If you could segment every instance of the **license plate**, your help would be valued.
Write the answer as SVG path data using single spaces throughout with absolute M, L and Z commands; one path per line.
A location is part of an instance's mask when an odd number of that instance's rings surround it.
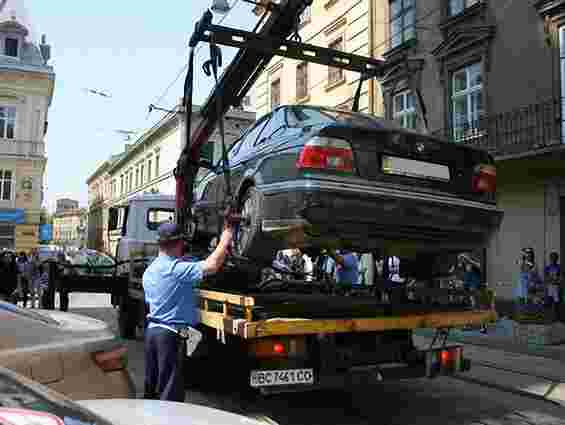
M 382 170 L 385 174 L 400 175 L 417 178 L 422 178 L 434 180 L 444 181 L 448 182 L 450 179 L 450 171 L 448 166 L 444 165 L 391 156 L 383 156 Z
M 293 369 L 291 370 L 272 370 L 268 371 L 258 370 L 251 371 L 250 380 L 250 385 L 253 387 L 278 386 L 283 385 L 314 384 L 314 373 L 313 369 Z

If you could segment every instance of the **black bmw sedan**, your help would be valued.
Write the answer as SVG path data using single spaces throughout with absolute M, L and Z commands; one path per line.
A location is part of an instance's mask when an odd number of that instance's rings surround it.
M 228 151 L 231 187 L 243 217 L 235 243 L 236 254 L 270 262 L 277 250 L 293 247 L 312 250 L 344 245 L 360 253 L 383 248 L 397 255 L 407 252 L 436 252 L 472 250 L 484 246 L 500 221 L 502 214 L 495 205 L 496 173 L 493 159 L 487 152 L 402 128 L 392 122 L 370 115 L 314 106 L 281 106 L 259 119 Z M 193 213 L 192 237 L 214 238 L 221 225 L 218 211 L 225 198 L 226 181 L 221 161 L 201 181 L 196 191 Z

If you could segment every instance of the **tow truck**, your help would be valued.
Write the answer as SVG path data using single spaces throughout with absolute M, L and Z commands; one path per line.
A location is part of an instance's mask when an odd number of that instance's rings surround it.
M 295 276 L 281 284 L 272 281 L 264 282 L 252 260 L 231 255 L 227 260 L 224 270 L 212 278 L 206 279 L 196 291 L 200 317 L 199 328 L 204 337 L 198 348 L 187 360 L 195 364 L 190 369 L 218 379 L 235 375 L 248 387 L 266 394 L 288 391 L 303 391 L 343 384 L 358 376 L 372 381 L 449 375 L 470 370 L 470 361 L 463 356 L 463 346 L 446 344 L 449 329 L 486 323 L 496 319 L 494 305 L 474 309 L 468 303 L 448 304 L 445 300 L 463 299 L 457 291 L 437 288 L 400 288 L 384 302 L 370 291 L 357 297 L 336 295 L 326 283 Z M 208 165 L 199 158 L 199 151 L 217 126 L 223 134 L 222 117 L 231 106 L 237 106 L 272 59 L 277 55 L 361 73 L 353 109 L 358 109 L 361 84 L 367 79 L 379 77 L 385 61 L 303 43 L 297 35 L 299 17 L 313 0 L 281 0 L 276 3 L 269 1 L 261 3 L 265 10 L 253 32 L 212 24 L 213 14 L 208 10 L 197 23 L 189 43 L 189 65 L 184 94 L 184 112 L 186 116 L 186 140 L 175 170 L 176 196 L 159 205 L 166 209 L 174 209 L 176 221 L 190 233 L 195 178 L 199 169 Z M 115 277 L 127 281 L 128 291 L 114 291 L 119 313 L 120 334 L 131 339 L 138 329 L 143 329 L 147 312 L 143 294 L 142 279 L 143 271 L 156 252 L 154 235 L 146 231 L 142 237 L 134 232 L 145 225 L 143 211 L 132 212 L 137 208 L 146 208 L 141 199 L 110 211 L 111 229 L 130 241 L 122 246 L 117 263 L 121 268 Z M 216 78 L 216 85 L 200 110 L 200 124 L 192 132 L 191 123 L 195 48 L 202 42 L 210 44 L 211 58 L 205 65 L 205 71 Z M 433 328 L 442 343 L 425 349 L 415 347 L 412 333 L 419 328 Z M 219 45 L 237 47 L 239 51 L 222 75 L 218 77 L 220 61 Z M 191 244 L 193 256 L 207 256 L 208 247 L 200 247 L 194 239 Z M 230 282 L 244 282 L 247 289 L 230 290 Z M 233 194 L 226 193 L 226 207 L 234 202 Z M 116 217 L 121 214 L 124 218 L 121 228 Z M 223 149 L 224 166 L 227 159 L 225 143 Z M 431 267 L 424 260 L 417 267 Z M 228 168 L 223 169 L 229 179 Z

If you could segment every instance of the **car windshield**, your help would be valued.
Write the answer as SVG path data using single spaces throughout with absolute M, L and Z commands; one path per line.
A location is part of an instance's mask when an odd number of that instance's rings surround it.
M 0 301 L 0 317 L 4 313 L 11 313 L 26 317 L 26 318 L 42 322 L 46 324 L 53 325 L 59 325 L 59 322 L 51 318 L 30 310 L 21 308 L 13 304 L 2 301 Z
M 363 115 L 350 112 L 333 109 L 318 107 L 290 106 L 287 109 L 287 117 L 288 125 L 292 127 L 303 127 L 324 124 L 332 124 L 336 123 L 353 125 L 362 127 L 383 128 L 379 121 Z
M 12 372 L 5 369 L 0 369 L 0 424 L 9 423 L 32 423 L 34 419 L 43 424 L 60 423 L 59 421 L 50 421 L 47 416 L 33 418 L 33 411 L 42 414 L 48 413 L 60 419 L 66 425 L 107 425 L 108 423 L 80 406 L 64 399 L 57 399 L 53 396 L 43 393 L 40 387 L 35 388 L 34 384 L 24 382 L 22 378 Z M 13 410 L 14 409 L 25 409 L 29 412 Z

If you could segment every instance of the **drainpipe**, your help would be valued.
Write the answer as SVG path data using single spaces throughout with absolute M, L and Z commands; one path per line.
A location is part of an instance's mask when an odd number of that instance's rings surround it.
M 369 20 L 369 32 L 368 30 L 369 38 L 369 56 L 373 58 L 375 54 L 374 31 L 375 22 L 374 11 L 374 0 L 368 0 Z M 368 82 L 368 90 L 369 112 L 371 115 L 375 115 L 375 79 L 371 78 Z

